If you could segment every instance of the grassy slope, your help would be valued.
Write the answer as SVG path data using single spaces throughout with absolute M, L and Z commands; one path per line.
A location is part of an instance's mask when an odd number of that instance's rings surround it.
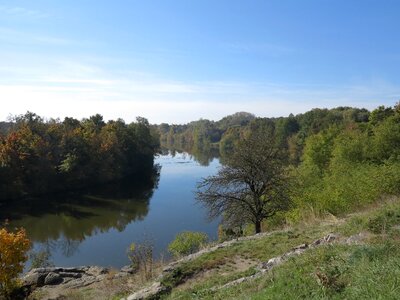
M 260 239 L 240 242 L 231 247 L 218 250 L 181 265 L 178 271 L 163 282 L 173 287 L 172 293 L 164 298 L 171 299 L 333 299 L 398 299 L 400 294 L 400 199 L 395 199 L 341 220 L 328 222 L 324 221 L 311 225 L 301 226 Z M 300 256 L 292 258 L 269 273 L 260 278 L 231 287 L 212 292 L 208 288 L 220 286 L 232 280 L 255 273 L 254 267 L 257 263 L 289 251 L 293 246 L 312 241 L 330 232 L 338 233 L 342 238 L 363 232 L 364 239 L 362 243 L 352 244 L 335 244 L 311 250 Z M 255 263 L 244 270 L 235 268 L 235 261 L 245 259 Z M 178 285 L 187 278 L 192 278 L 189 284 Z

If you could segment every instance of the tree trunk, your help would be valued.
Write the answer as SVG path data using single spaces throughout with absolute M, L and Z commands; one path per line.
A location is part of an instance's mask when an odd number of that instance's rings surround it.
M 261 221 L 258 221 L 258 219 L 255 223 L 255 230 L 256 234 L 261 232 Z

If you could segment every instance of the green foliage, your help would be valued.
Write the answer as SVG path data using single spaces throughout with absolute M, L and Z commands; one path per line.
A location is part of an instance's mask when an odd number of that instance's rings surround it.
M 207 242 L 208 238 L 206 233 L 185 231 L 178 234 L 175 238 L 168 246 L 168 250 L 176 257 L 187 255 L 193 253 L 197 251 Z
M 273 128 L 275 138 L 275 142 L 288 157 L 287 161 L 295 165 L 299 164 L 306 138 L 335 126 L 339 128 L 354 123 L 361 124 L 367 122 L 370 114 L 367 110 L 347 107 L 339 107 L 332 109 L 314 109 L 308 112 L 294 116 L 292 114 L 287 117 L 275 118 L 257 118 L 252 114 L 241 112 L 228 116 L 216 122 L 202 119 L 198 121 L 191 122 L 187 124 L 177 125 L 162 124 L 153 126 L 153 131 L 157 131 L 160 137 L 161 146 L 171 149 L 177 149 L 192 153 L 194 151 L 207 151 L 214 145 L 218 147 L 222 156 L 227 156 L 231 154 L 236 147 L 240 140 L 244 138 L 248 133 L 262 127 L 268 127 Z
M 197 200 L 208 209 L 210 218 L 215 218 L 223 214 L 225 227 L 233 227 L 240 226 L 250 223 L 254 224 L 256 233 L 261 232 L 261 222 L 273 216 L 278 212 L 289 208 L 290 200 L 287 193 L 287 174 L 283 164 L 283 156 L 274 141 L 274 125 L 258 119 L 253 128 L 238 145 L 236 150 L 225 166 L 221 167 L 217 174 L 203 179 L 198 185 L 196 196 Z
M 375 125 L 381 122 L 394 114 L 394 110 L 390 107 L 380 106 L 378 108 L 372 111 L 369 117 L 369 120 L 371 124 Z
M 387 209 L 380 214 L 369 220 L 367 225 L 369 230 L 374 233 L 383 233 L 389 231 L 392 226 L 396 225 L 400 225 L 400 210 L 397 210 Z
M 153 258 L 153 251 L 154 245 L 149 239 L 145 239 L 145 241 L 139 244 L 132 243 L 127 250 L 128 257 L 131 262 L 131 266 L 138 272 L 139 272 L 142 277 L 147 280 L 151 278 L 153 274 L 154 265 Z
M 374 234 L 367 232 L 369 221 L 384 216 L 391 219 L 394 225 L 400 223 L 396 216 L 400 211 L 400 198 L 392 198 L 365 211 L 359 211 L 334 224 L 321 219 L 310 225 L 299 225 L 287 231 L 275 232 L 256 240 L 240 241 L 230 246 L 200 256 L 191 261 L 183 263 L 174 275 L 167 278 L 172 292 L 167 299 L 302 299 L 398 299 L 398 280 L 400 273 L 400 255 L 399 251 L 400 231 L 397 225 L 388 230 Z M 224 288 L 220 288 L 225 284 L 239 278 L 254 274 L 254 268 L 250 267 L 244 271 L 238 272 L 234 269 L 228 269 L 233 257 L 237 260 L 243 258 L 254 260 L 254 265 L 287 252 L 295 246 L 304 243 L 308 243 L 327 234 L 329 232 L 338 232 L 342 238 L 338 242 L 308 250 L 300 255 L 293 256 L 280 265 L 258 277 Z M 347 244 L 340 242 L 349 236 L 362 232 L 363 240 L 358 244 Z M 174 288 L 186 278 L 194 277 L 190 284 Z M 207 269 L 207 276 L 200 275 Z
M 400 120 L 398 116 L 393 114 L 391 109 L 380 109 L 374 113 L 379 114 L 379 121 L 371 122 L 366 126 L 349 122 L 344 128 L 334 127 L 306 138 L 302 162 L 296 172 L 296 189 L 292 192 L 299 211 L 311 208 L 319 213 L 328 212 L 335 214 L 341 214 L 369 204 L 386 195 L 397 195 L 400 191 L 400 166 L 399 162 L 400 136 Z M 385 117 L 381 117 L 384 112 Z
M 279 298 L 294 299 L 304 298 L 311 299 L 396 299 L 396 278 L 400 275 L 398 265 L 400 258 L 393 248 L 385 246 L 336 246 L 334 247 L 326 247 L 307 253 L 303 256 L 291 260 L 275 270 L 273 277 L 265 288 L 253 295 L 251 299 L 275 299 Z M 370 280 L 379 276 L 380 280 Z
M 103 117 L 98 114 L 82 121 L 71 118 L 65 118 L 63 122 L 56 120 L 45 120 L 35 114 L 29 113 L 14 118 L 14 127 L 4 136 L 0 136 L 0 200 L 7 200 L 27 195 L 41 194 L 55 191 L 81 187 L 119 179 L 130 175 L 143 173 L 153 168 L 154 155 L 158 148 L 159 142 L 153 137 L 147 120 L 139 117 L 135 123 L 125 124 L 123 120 L 104 122 Z

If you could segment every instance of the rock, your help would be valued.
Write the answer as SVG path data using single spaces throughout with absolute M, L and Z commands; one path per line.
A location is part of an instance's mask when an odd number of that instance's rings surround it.
M 365 239 L 367 235 L 365 233 L 361 232 L 360 233 L 353 235 L 346 239 L 345 242 L 347 244 L 357 244 L 361 242 Z
M 304 243 L 306 244 L 302 244 L 292 249 L 295 250 L 300 250 L 307 249 L 308 248 L 308 244 Z
M 88 269 L 85 273 L 89 274 L 93 276 L 99 276 L 97 275 L 107 274 L 109 270 L 107 268 L 96 266 L 92 266 L 88 268 Z
M 324 241 L 327 243 L 330 243 L 334 241 L 335 239 L 336 241 L 337 236 L 333 234 L 328 234 L 328 235 L 324 237 Z
M 47 274 L 44 281 L 44 285 L 55 285 L 59 284 L 63 282 L 63 278 L 58 274 L 54 272 L 51 272 Z
M 123 273 L 134 274 L 136 272 L 136 268 L 135 268 L 131 266 L 127 265 L 127 266 L 122 267 L 120 271 Z
M 46 274 L 33 272 L 28 272 L 22 279 L 22 281 L 24 286 L 33 286 L 40 287 L 44 285 Z
M 310 246 L 313 247 L 318 246 L 325 243 L 330 243 L 337 239 L 337 236 L 333 234 L 328 234 L 328 235 L 324 237 L 314 241 Z
M 57 285 L 61 284 L 67 287 L 80 287 L 87 286 L 91 284 L 105 279 L 108 273 L 108 269 L 102 267 L 92 266 L 90 267 L 58 268 L 39 268 L 33 269 L 29 272 L 22 278 L 23 286 L 31 288 L 35 288 L 42 287 L 48 285 Z
M 139 300 L 156 298 L 163 293 L 165 293 L 168 289 L 159 282 L 155 282 L 154 284 L 147 288 L 137 292 L 127 297 L 126 300 Z
M 82 273 L 80 272 L 59 272 L 59 275 L 64 278 L 67 277 L 77 278 L 81 278 L 82 277 Z
M 281 256 L 280 256 L 269 259 L 267 262 L 262 263 L 260 268 L 262 269 L 266 269 L 267 270 L 271 269 L 275 266 L 281 263 L 282 261 L 282 260 Z

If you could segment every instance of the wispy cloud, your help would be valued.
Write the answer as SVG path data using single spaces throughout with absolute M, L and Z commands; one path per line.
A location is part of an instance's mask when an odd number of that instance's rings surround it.
M 223 43 L 222 46 L 226 48 L 230 51 L 235 53 L 244 54 L 254 54 L 272 56 L 279 56 L 293 54 L 296 50 L 293 48 L 282 45 L 270 43 L 255 43 L 247 42 L 249 43 L 237 42 L 233 42 L 231 43 Z
M 0 15 L 16 18 L 33 18 L 35 19 L 48 17 L 48 14 L 45 13 L 40 11 L 16 6 L 8 6 L 0 5 Z
M 77 44 L 73 40 L 60 37 L 48 36 L 27 31 L 23 31 L 2 27 L 0 27 L 0 41 L 16 44 L 35 44 L 56 45 L 63 46 Z
M 0 100 L 2 107 L 0 114 L 0 120 L 6 118 L 8 114 L 20 114 L 30 110 L 46 117 L 59 117 L 72 116 L 80 118 L 101 112 L 107 119 L 123 118 L 127 121 L 131 121 L 138 115 L 144 116 L 154 123 L 167 122 L 182 123 L 201 118 L 218 119 L 237 111 L 248 111 L 260 116 L 274 117 L 303 112 L 315 107 L 355 106 L 372 109 L 379 105 L 393 105 L 400 97 L 400 87 L 391 84 L 381 80 L 373 80 L 340 86 L 289 84 L 280 84 L 264 82 L 200 81 L 172 80 L 149 74 L 144 75 L 139 71 L 131 70 L 126 72 L 106 70 L 99 66 L 72 60 L 47 61 L 46 67 L 38 68 L 34 66 L 15 68 L 4 66 L 0 68 Z

